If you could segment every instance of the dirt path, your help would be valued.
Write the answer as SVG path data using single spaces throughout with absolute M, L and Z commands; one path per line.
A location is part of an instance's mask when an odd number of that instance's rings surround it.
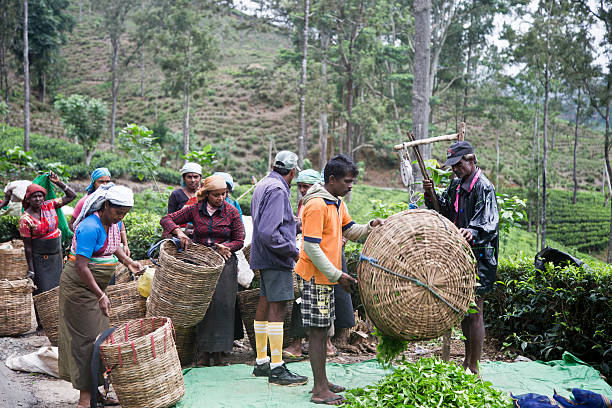
M 22 355 L 36 351 L 39 347 L 51 345 L 46 337 L 33 331 L 27 334 L 17 337 L 0 337 L 0 407 L 18 407 L 55 408 L 74 407 L 78 398 L 78 391 L 74 390 L 70 383 L 44 374 L 35 374 L 12 371 L 5 366 L 6 358 L 12 355 Z M 408 360 L 414 361 L 422 357 L 428 357 L 434 355 L 440 356 L 441 350 L 441 340 L 411 344 L 404 354 Z M 227 357 L 227 361 L 231 364 L 254 364 L 254 355 L 247 339 L 238 342 L 231 353 Z M 355 354 L 340 352 L 338 356 L 328 358 L 328 362 L 347 364 L 363 361 L 375 358 L 375 354 L 371 353 Z M 483 361 L 492 360 L 492 361 L 507 360 L 506 356 L 498 349 L 492 341 L 487 341 L 485 345 Z M 451 347 L 451 359 L 460 364 L 463 356 L 463 345 L 458 336 L 454 336 Z

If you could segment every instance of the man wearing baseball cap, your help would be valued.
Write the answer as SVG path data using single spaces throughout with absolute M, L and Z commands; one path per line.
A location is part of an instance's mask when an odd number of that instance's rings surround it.
M 305 384 L 309 378 L 291 373 L 282 360 L 283 326 L 287 302 L 294 300 L 293 277 L 293 270 L 299 251 L 296 245 L 296 223 L 290 201 L 290 185 L 296 173 L 298 157 L 294 152 L 281 151 L 276 155 L 271 173 L 259 182 L 254 191 L 251 203 L 251 211 L 253 223 L 253 233 L 250 260 L 251 270 L 260 270 L 260 297 L 255 316 L 254 327 L 256 342 L 256 365 L 253 370 L 253 376 L 266 376 L 271 384 L 291 386 Z M 267 355 L 267 346 L 269 338 L 271 360 Z
M 459 141 L 452 144 L 447 151 L 447 159 L 444 166 L 451 166 L 456 177 L 441 195 L 436 194 L 442 215 L 454 222 L 464 238 L 468 241 L 477 260 L 477 271 L 479 280 L 475 300 L 478 312 L 470 314 L 464 318 L 461 325 L 465 341 L 465 358 L 463 364 L 464 369 L 469 369 L 473 373 L 478 374 L 478 363 L 481 356 L 485 332 L 483 317 L 483 295 L 492 290 L 496 279 L 498 252 L 498 228 L 499 218 L 494 187 L 484 175 L 481 169 L 476 166 L 477 160 L 472 146 L 467 141 Z M 425 191 L 425 203 L 429 209 L 433 207 L 432 199 L 429 192 L 433 187 L 433 181 L 424 179 L 423 184 Z

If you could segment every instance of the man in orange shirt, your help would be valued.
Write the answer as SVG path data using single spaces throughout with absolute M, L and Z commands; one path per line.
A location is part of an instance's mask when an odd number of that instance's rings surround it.
M 314 378 L 313 394 L 311 401 L 318 404 L 337 405 L 343 403 L 343 397 L 335 393 L 344 391 L 344 387 L 332 384 L 327 380 L 325 367 L 327 330 L 335 318 L 335 306 L 333 285 L 338 283 L 349 292 L 351 285 L 358 281 L 342 271 L 342 237 L 352 240 L 356 240 L 368 234 L 374 227 L 382 225 L 383 221 L 379 219 L 372 220 L 367 224 L 360 225 L 353 222 L 341 198 L 351 191 L 353 183 L 358 174 L 358 169 L 352 160 L 346 155 L 338 155 L 329 160 L 324 170 L 324 183 L 317 183 L 310 188 L 303 199 L 304 207 L 302 215 L 303 243 L 295 269 L 300 278 L 300 282 L 303 287 L 301 308 L 303 324 L 307 328 L 310 340 L 309 355 Z

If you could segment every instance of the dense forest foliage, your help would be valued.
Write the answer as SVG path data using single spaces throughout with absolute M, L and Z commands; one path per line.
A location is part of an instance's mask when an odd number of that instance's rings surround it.
M 185 155 L 211 144 L 216 158 L 215 166 L 231 171 L 241 183 L 266 173 L 273 152 L 290 147 L 315 168 L 338 151 L 351 154 L 365 171 L 365 182 L 389 186 L 400 186 L 397 155 L 391 146 L 405 139 L 405 131 L 412 130 L 418 138 L 457 132 L 460 122 L 467 122 L 467 139 L 476 146 L 479 164 L 499 190 L 520 186 L 528 201 L 529 221 L 545 243 L 547 227 L 556 236 L 581 233 L 546 208 L 549 187 L 569 190 L 559 208 L 573 205 L 580 197 L 576 190 L 606 190 L 609 186 L 609 110 L 612 91 L 612 10 L 609 3 L 584 0 L 396 0 L 259 0 L 251 2 L 175 0 L 0 0 L 0 112 L 7 124 L 25 128 L 23 150 L 31 148 L 29 130 L 81 144 L 79 177 L 90 164 L 106 162 L 99 157 L 113 154 L 123 156 L 120 167 L 133 160 L 134 147 L 125 149 L 127 133 L 119 131 L 129 122 L 152 128 L 150 149 L 165 173 L 178 169 Z M 597 243 L 579 244 L 582 249 L 599 249 L 608 241 L 603 224 L 597 224 Z M 423 150 L 425 157 L 443 159 L 447 145 L 441 142 Z

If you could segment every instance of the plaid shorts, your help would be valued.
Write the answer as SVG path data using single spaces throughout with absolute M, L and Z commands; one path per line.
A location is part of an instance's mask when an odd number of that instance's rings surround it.
M 314 276 L 310 281 L 306 281 L 298 277 L 300 286 L 303 286 L 302 293 L 302 300 L 300 305 L 303 325 L 306 327 L 319 327 L 323 328 L 328 327 L 332 324 L 335 318 L 335 301 L 333 285 L 318 284 L 314 283 Z

